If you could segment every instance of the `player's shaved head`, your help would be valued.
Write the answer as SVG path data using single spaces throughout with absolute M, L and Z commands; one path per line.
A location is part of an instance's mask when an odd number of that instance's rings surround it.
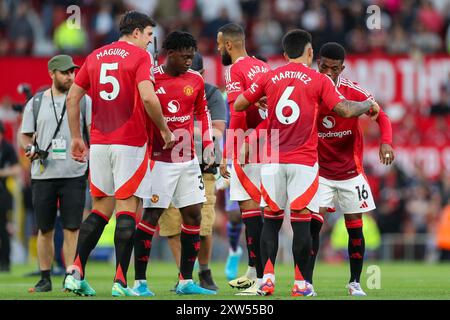
M 243 28 L 239 24 L 233 23 L 229 23 L 219 28 L 218 32 L 223 34 L 222 35 L 224 40 L 235 42 L 240 42 L 244 43 L 245 41 L 245 33 Z
M 312 37 L 310 33 L 304 30 L 300 29 L 295 29 L 290 31 L 283 37 L 282 42 L 283 49 L 286 54 L 290 59 L 294 59 L 302 56 L 303 55 L 308 44 L 312 44 Z
M 322 57 L 334 60 L 339 60 L 342 62 L 345 60 L 346 52 L 344 47 L 338 43 L 336 42 L 328 42 L 321 47 L 319 53 L 319 57 Z

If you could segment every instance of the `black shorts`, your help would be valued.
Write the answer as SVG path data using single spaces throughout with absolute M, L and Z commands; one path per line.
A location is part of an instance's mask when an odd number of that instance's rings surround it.
M 58 179 L 32 180 L 32 199 L 36 218 L 36 222 L 38 229 L 45 233 L 54 229 L 57 212 L 58 199 L 59 203 L 60 218 L 63 229 L 75 230 L 80 229 L 85 201 L 86 177 L 82 176 L 83 177 Z

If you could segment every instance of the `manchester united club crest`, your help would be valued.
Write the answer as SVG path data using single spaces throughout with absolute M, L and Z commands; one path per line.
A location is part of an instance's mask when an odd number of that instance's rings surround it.
M 159 196 L 155 194 L 153 194 L 151 198 L 151 202 L 153 203 L 157 203 L 159 200 Z
M 187 96 L 191 96 L 194 92 L 194 88 L 192 86 L 188 85 L 186 86 L 185 86 L 183 90 L 185 95 Z

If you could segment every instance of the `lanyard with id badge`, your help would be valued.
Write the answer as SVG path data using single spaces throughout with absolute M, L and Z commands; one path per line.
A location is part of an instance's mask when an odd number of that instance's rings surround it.
M 64 101 L 63 108 L 60 115 L 59 120 L 58 119 L 52 90 L 50 89 L 52 104 L 53 109 L 57 126 L 50 143 L 44 152 L 48 155 L 48 150 L 52 147 L 52 160 L 65 160 L 67 156 L 67 141 L 61 134 L 57 139 L 57 136 L 61 126 L 66 109 L 66 101 Z M 45 170 L 46 158 L 39 157 L 40 167 L 40 174 Z

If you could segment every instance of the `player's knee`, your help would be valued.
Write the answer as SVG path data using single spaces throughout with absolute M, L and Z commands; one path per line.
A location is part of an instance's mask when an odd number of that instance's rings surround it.
M 142 219 L 143 221 L 152 225 L 156 225 L 158 223 L 159 219 L 164 212 L 164 209 L 156 209 L 146 208 L 142 217 Z
M 52 226 L 44 226 L 39 228 L 40 234 L 42 237 L 47 238 L 53 237 L 54 231 L 54 227 Z
M 115 236 L 114 237 L 116 241 L 119 240 L 127 240 L 133 237 L 135 230 L 135 221 L 133 217 L 125 215 L 123 215 L 118 218 L 117 219 L 115 232 Z

